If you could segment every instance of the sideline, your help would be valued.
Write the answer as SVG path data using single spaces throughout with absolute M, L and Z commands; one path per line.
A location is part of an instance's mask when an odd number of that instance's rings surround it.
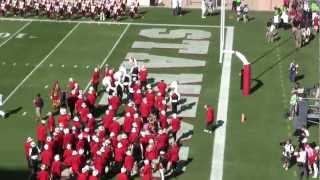
M 223 59 L 223 64 L 221 76 L 219 96 L 217 116 L 217 120 L 221 120 L 224 122 L 223 125 L 215 130 L 215 131 L 212 156 L 211 167 L 210 180 L 222 180 L 223 178 L 224 156 L 226 136 L 227 119 L 228 111 L 229 94 L 230 86 L 231 67 L 232 55 L 231 53 L 225 53 Z M 226 50 L 233 50 L 234 29 L 233 27 L 226 27 Z

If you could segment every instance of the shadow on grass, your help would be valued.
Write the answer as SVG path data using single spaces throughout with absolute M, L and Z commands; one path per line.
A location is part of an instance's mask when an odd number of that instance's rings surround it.
M 6 118 L 10 117 L 10 116 L 19 112 L 22 108 L 22 106 L 19 106 L 19 107 L 9 110 L 6 112 Z
M 293 53 L 297 52 L 299 49 L 292 49 L 292 50 L 280 58 L 281 59 L 277 61 L 272 65 L 256 76 L 254 79 L 258 79 L 265 75 L 267 73 L 274 68 L 280 63 L 290 56 L 294 54 Z
M 254 83 L 252 83 L 253 85 L 250 90 L 250 94 L 252 94 L 262 87 L 264 84 L 261 80 L 255 79 L 250 80 Z
M 260 56 L 254 60 L 251 64 L 253 65 L 257 63 L 265 57 L 272 53 L 278 48 L 284 45 L 290 40 L 291 40 L 291 36 L 290 38 L 288 38 L 282 42 L 270 49 L 265 52 Z
M 4 169 L 0 169 L 0 179 L 3 180 L 27 180 L 30 174 L 31 173 L 27 170 L 12 170 Z

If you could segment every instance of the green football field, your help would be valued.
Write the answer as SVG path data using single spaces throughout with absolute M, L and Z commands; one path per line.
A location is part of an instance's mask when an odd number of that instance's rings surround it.
M 72 77 L 77 80 L 82 88 L 87 87 L 93 67 L 108 64 L 116 68 L 124 61 L 128 52 L 148 53 L 160 56 L 193 59 L 200 59 L 205 62 L 205 66 L 201 67 L 150 69 L 150 73 L 161 74 L 202 74 L 201 90 L 195 118 L 184 118 L 185 122 L 194 125 L 194 133 L 192 139 L 185 144 L 190 147 L 190 162 L 185 173 L 175 178 L 189 180 L 210 178 L 212 151 L 215 136 L 203 133 L 204 123 L 204 104 L 211 104 L 216 108 L 218 101 L 222 65 L 218 63 L 219 53 L 219 15 L 200 20 L 200 10 L 188 10 L 183 17 L 172 17 L 170 9 L 155 8 L 143 9 L 143 18 L 133 20 L 125 19 L 118 23 L 107 24 L 87 23 L 81 21 L 60 23 L 55 22 L 19 21 L 13 19 L 0 21 L 0 93 L 4 95 L 5 101 L 4 109 L 11 114 L 8 118 L 0 121 L 0 179 L 26 179 L 28 175 L 27 165 L 24 155 L 23 142 L 27 136 L 35 136 L 35 114 L 32 101 L 37 93 L 41 93 L 45 101 L 44 113 L 51 110 L 49 98 L 50 89 L 54 81 L 58 79 L 63 89 L 67 86 L 68 77 Z M 311 86 L 319 80 L 319 40 L 318 35 L 305 47 L 296 51 L 290 31 L 280 32 L 281 40 L 269 45 L 264 38 L 266 22 L 271 13 L 255 13 L 249 14 L 255 18 L 247 24 L 235 21 L 231 12 L 227 16 L 227 26 L 234 26 L 233 48 L 245 54 L 252 65 L 252 83 L 254 87 L 258 83 L 258 88 L 248 97 L 242 97 L 240 89 L 240 78 L 239 74 L 241 67 L 240 61 L 233 57 L 230 90 L 223 179 L 228 180 L 240 179 L 283 180 L 291 180 L 296 178 L 295 167 L 286 172 L 282 169 L 280 164 L 281 150 L 279 143 L 292 134 L 291 122 L 285 119 L 284 115 L 288 108 L 291 86 L 288 77 L 288 66 L 294 59 L 301 67 L 300 73 L 304 75 L 300 81 L 302 85 Z M 134 41 L 152 41 L 139 35 L 142 29 L 163 28 L 167 30 L 184 29 L 202 30 L 211 33 L 208 53 L 199 55 L 178 53 L 176 49 L 142 49 L 132 48 Z M 151 39 L 160 43 L 181 43 L 182 39 Z M 314 126 L 310 128 L 312 140 L 318 142 L 318 127 Z M 247 118 L 246 123 L 240 124 L 240 113 L 245 113 Z

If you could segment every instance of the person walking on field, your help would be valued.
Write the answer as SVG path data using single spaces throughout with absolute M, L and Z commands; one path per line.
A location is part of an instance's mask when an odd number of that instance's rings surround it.
M 214 117 L 215 119 L 214 115 L 214 111 L 213 107 L 210 107 L 212 106 L 206 104 L 205 106 L 204 104 L 204 108 L 206 111 L 206 129 L 205 127 L 204 132 L 206 132 L 210 134 L 213 132 L 214 120 L 215 120 Z
M 42 109 L 44 105 L 43 100 L 40 94 L 37 94 L 37 95 L 33 101 L 35 107 L 36 117 L 37 119 L 41 119 L 42 117 Z

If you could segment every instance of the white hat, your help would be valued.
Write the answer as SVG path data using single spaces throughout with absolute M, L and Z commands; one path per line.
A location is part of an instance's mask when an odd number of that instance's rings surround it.
M 74 156 L 78 154 L 77 151 L 73 150 L 72 153 L 73 157 Z
M 83 138 L 83 134 L 79 134 L 78 137 L 79 140 L 82 140 Z
M 78 155 L 83 155 L 84 153 L 84 149 L 79 149 L 78 153 L 80 154 Z
M 131 131 L 133 133 L 137 132 L 137 130 L 134 126 Z
M 110 137 L 114 137 L 115 135 L 114 131 L 113 133 L 112 131 L 110 134 Z
M 45 150 L 48 150 L 49 148 L 48 144 L 45 144 L 44 147 Z
M 28 143 L 32 141 L 33 141 L 32 137 L 27 137 L 26 142 Z
M 173 113 L 172 116 L 173 118 L 177 118 L 177 114 L 175 113 Z
M 79 122 L 77 121 L 79 121 L 79 117 L 77 116 L 76 115 L 73 119 L 73 121 Z
M 89 132 L 91 130 L 87 127 L 85 127 L 84 130 L 85 132 Z
M 134 115 L 134 118 L 138 118 L 139 116 L 138 112 L 137 114 L 136 112 Z
M 154 140 L 153 139 L 149 139 L 148 142 L 150 144 L 154 144 Z
M 133 127 L 137 128 L 138 126 L 136 122 L 134 122 L 132 123 L 132 127 Z
M 62 107 L 60 109 L 60 114 L 63 115 L 67 114 L 67 112 L 66 108 Z
M 147 165 L 149 164 L 149 160 L 145 159 L 147 160 L 144 160 L 144 164 Z
M 105 130 L 104 126 L 100 126 L 99 125 L 98 130 L 101 131 Z
M 165 153 L 165 152 L 161 150 L 160 153 L 160 155 L 164 155 Z
M 86 103 L 83 102 L 81 105 L 82 108 L 86 108 L 87 107 Z
M 161 113 L 163 115 L 167 114 L 166 113 L 165 110 L 161 110 L 160 114 Z
M 130 117 L 131 116 L 130 112 L 128 112 L 124 115 L 126 115 L 126 117 Z
M 126 155 L 131 156 L 132 154 L 130 150 L 128 150 L 127 152 L 126 150 Z
M 90 119 L 94 118 L 92 117 L 94 116 L 90 113 L 86 115 L 88 116 L 87 117 Z
M 147 86 L 147 89 L 151 89 L 151 84 L 147 84 L 146 88 Z
M 126 172 L 126 168 L 122 167 L 121 169 L 121 173 L 125 173 Z
M 71 144 L 67 144 L 66 148 L 69 150 L 71 149 Z
M 73 78 L 71 77 L 69 77 L 69 82 L 72 82 L 73 80 Z
M 41 120 L 41 123 L 44 124 L 47 122 L 45 120 Z
M 45 164 L 41 164 L 40 168 L 41 170 L 45 170 L 46 169 L 46 165 Z
M 57 153 L 54 157 L 55 162 L 56 161 L 59 161 L 60 159 L 60 157 Z
M 30 143 L 31 147 L 35 147 L 36 145 L 37 144 L 33 141 Z
M 91 85 L 89 88 L 90 93 L 91 92 L 95 90 L 94 89 Z
M 123 147 L 120 141 L 117 145 L 117 148 L 122 148 Z
M 122 134 L 121 137 L 123 139 L 127 139 L 127 135 L 126 134 Z
M 63 130 L 64 134 L 69 134 L 69 132 L 70 132 L 68 128 L 66 128 Z

